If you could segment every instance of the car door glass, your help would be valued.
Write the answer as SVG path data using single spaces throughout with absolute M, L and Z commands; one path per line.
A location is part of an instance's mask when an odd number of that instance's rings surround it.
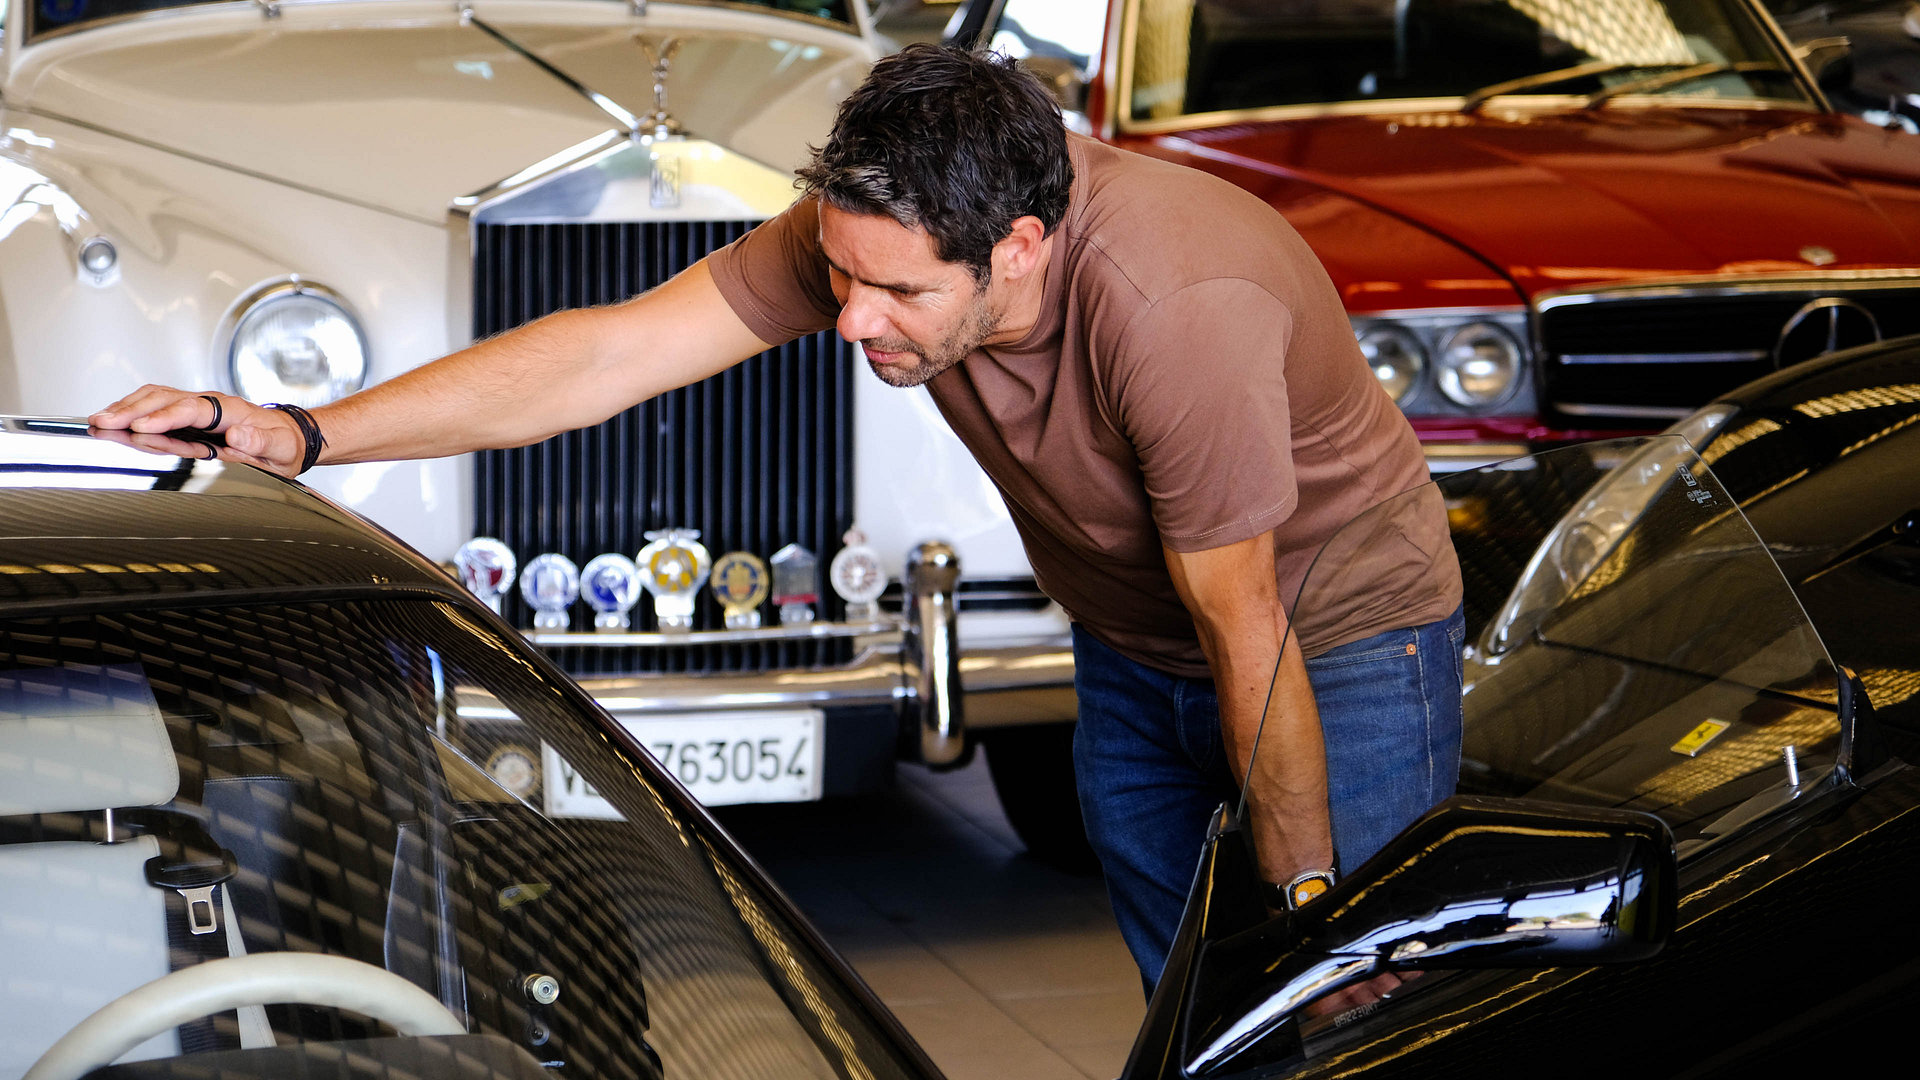
M 1741 833 L 1747 825 L 1819 788 L 1842 764 L 1846 746 L 1838 704 L 1840 675 L 1788 583 L 1732 498 L 1682 438 L 1666 436 L 1582 445 L 1441 478 L 1370 509 L 1324 543 L 1290 607 L 1290 625 L 1316 656 L 1326 627 L 1363 621 L 1365 597 L 1378 596 L 1383 551 L 1420 550 L 1445 569 L 1457 560 L 1464 583 L 1465 638 L 1461 655 L 1444 660 L 1462 682 L 1465 717 L 1459 793 L 1631 809 L 1656 814 L 1671 828 L 1683 859 Z M 1286 753 L 1283 745 L 1262 740 L 1256 754 Z M 1258 791 L 1247 794 L 1257 830 Z

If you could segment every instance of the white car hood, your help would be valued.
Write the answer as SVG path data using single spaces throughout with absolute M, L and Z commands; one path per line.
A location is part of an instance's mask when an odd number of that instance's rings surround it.
M 279 19 L 231 6 L 179 10 L 54 36 L 23 51 L 8 74 L 7 106 L 63 118 L 156 147 L 343 199 L 429 221 L 444 220 L 452 199 L 475 193 L 619 126 L 579 92 L 473 24 L 463 24 L 452 3 L 392 0 L 285 6 Z M 791 170 L 830 126 L 832 104 L 863 77 L 871 56 L 860 37 L 800 20 L 728 10 L 654 5 L 644 19 L 632 16 L 624 4 L 562 0 L 480 0 L 474 14 L 573 78 L 639 116 L 654 107 L 650 61 L 635 37 L 681 40 L 667 81 L 667 109 L 692 133 L 781 171 Z

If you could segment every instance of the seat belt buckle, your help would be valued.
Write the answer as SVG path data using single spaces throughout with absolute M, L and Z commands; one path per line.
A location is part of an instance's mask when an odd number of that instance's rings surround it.
M 216 933 L 219 927 L 214 889 L 235 875 L 238 866 L 230 852 L 221 849 L 218 860 L 172 862 L 162 855 L 156 855 L 144 864 L 145 877 L 150 885 L 179 893 L 186 905 L 187 922 L 192 935 L 201 936 Z

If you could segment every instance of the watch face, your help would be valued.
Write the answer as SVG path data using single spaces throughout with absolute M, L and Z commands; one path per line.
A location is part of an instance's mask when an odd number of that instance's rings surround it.
M 1322 871 L 1304 874 L 1297 878 L 1290 884 L 1288 893 L 1289 907 L 1296 909 L 1327 892 L 1331 887 L 1332 879 L 1330 874 Z
M 485 767 L 487 772 L 502 788 L 523 799 L 529 798 L 537 786 L 540 778 L 539 766 L 532 752 L 520 746 L 510 745 L 496 750 L 488 759 Z

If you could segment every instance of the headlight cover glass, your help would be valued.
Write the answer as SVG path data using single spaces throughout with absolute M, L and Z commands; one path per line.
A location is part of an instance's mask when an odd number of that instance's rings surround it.
M 1485 407 L 1503 400 L 1512 390 L 1519 378 L 1524 358 L 1520 345 L 1506 330 L 1491 322 L 1474 322 L 1455 330 L 1442 344 L 1436 363 L 1438 389 L 1450 400 L 1465 407 Z
M 1361 331 L 1358 337 L 1359 347 L 1380 383 L 1397 404 L 1407 399 L 1419 386 L 1426 363 L 1425 351 L 1411 332 L 1390 324 L 1378 324 Z
M 366 382 L 369 349 L 360 325 L 333 291 L 307 282 L 287 281 L 259 291 L 242 304 L 227 343 L 229 369 L 237 394 L 255 402 L 275 401 L 310 407 L 326 404 L 359 390 Z
M 1539 614 L 1553 610 L 1586 584 L 1628 538 L 1650 504 L 1676 482 L 1695 488 L 1694 472 L 1702 468 L 1700 459 L 1685 439 L 1664 435 L 1649 438 L 1594 485 L 1574 509 L 1559 520 L 1535 552 L 1501 611 L 1491 621 L 1485 637 L 1489 655 L 1500 655 L 1531 633 Z

